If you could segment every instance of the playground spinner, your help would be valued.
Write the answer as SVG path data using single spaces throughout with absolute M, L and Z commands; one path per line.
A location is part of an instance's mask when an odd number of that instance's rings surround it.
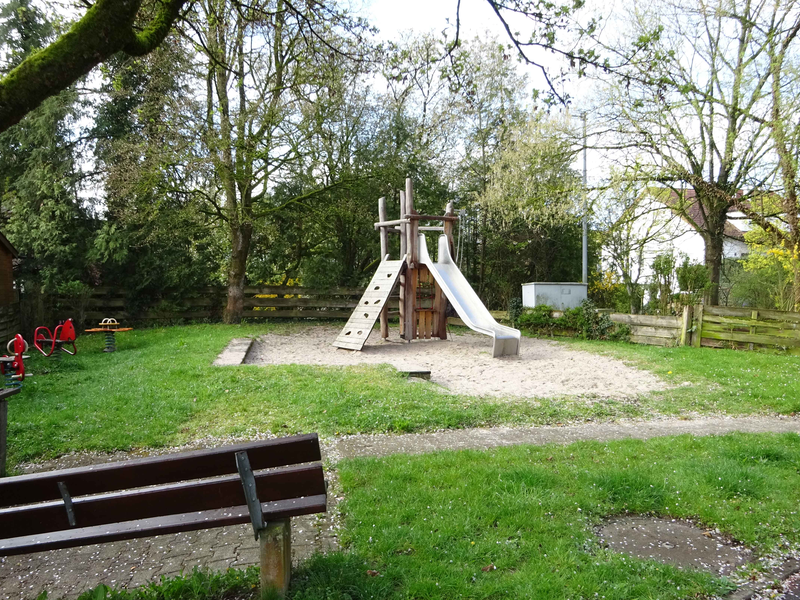
M 450 303 L 467 327 L 493 338 L 493 357 L 518 354 L 520 335 L 518 330 L 498 324 L 473 290 L 453 260 L 453 227 L 456 220 L 452 203 L 448 203 L 444 216 L 421 215 L 414 208 L 412 181 L 406 178 L 405 191 L 400 192 L 400 220 L 387 220 L 385 197 L 378 200 L 379 222 L 375 223 L 375 228 L 380 231 L 381 262 L 358 305 L 333 345 L 342 349 L 361 350 L 366 342 L 376 321 L 380 318 L 381 338 L 388 339 L 388 299 L 399 283 L 399 317 L 400 337 L 406 340 L 438 338 L 447 339 L 447 308 Z M 427 250 L 426 231 L 439 231 L 437 261 L 432 260 Z M 390 258 L 389 251 L 389 234 L 400 235 L 400 260 Z M 421 222 L 441 222 L 438 226 L 420 226 Z

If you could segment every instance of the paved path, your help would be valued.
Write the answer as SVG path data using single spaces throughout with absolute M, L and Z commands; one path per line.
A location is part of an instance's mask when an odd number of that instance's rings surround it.
M 134 587 L 182 572 L 190 572 L 195 566 L 216 570 L 257 564 L 257 547 L 249 524 L 231 527 L 39 553 L 0 559 L 0 598 L 18 599 L 35 598 L 42 589 L 48 589 L 50 598 L 72 597 L 101 583 L 119 587 Z M 581 440 L 609 441 L 627 438 L 643 439 L 678 434 L 710 435 L 734 432 L 800 432 L 800 418 L 777 417 L 721 418 L 643 422 L 600 423 L 560 427 L 498 428 L 455 430 L 425 434 L 391 435 L 357 435 L 323 442 L 323 453 L 330 466 L 342 458 L 362 456 L 383 456 L 398 453 L 413 454 L 448 449 L 480 449 L 519 444 L 570 443 Z M 294 564 L 316 551 L 325 552 L 338 547 L 336 537 L 336 491 L 335 473 L 328 472 L 329 478 L 334 479 L 328 496 L 332 509 L 326 517 L 311 516 L 293 519 L 293 560 Z M 108 461 L 108 455 L 79 455 L 69 466 Z M 37 465 L 39 471 L 55 468 L 50 462 Z M 117 453 L 114 460 L 123 458 Z

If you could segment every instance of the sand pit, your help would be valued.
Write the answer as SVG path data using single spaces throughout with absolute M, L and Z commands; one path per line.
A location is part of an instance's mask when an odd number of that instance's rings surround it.
M 570 349 L 557 342 L 522 337 L 519 356 L 508 356 L 494 359 L 491 355 L 492 341 L 488 337 L 470 333 L 452 335 L 448 340 L 417 340 L 409 344 L 399 339 L 395 330 L 390 333 L 389 342 L 382 341 L 377 330 L 372 333 L 362 352 L 356 352 L 334 348 L 332 344 L 340 329 L 327 326 L 305 327 L 289 335 L 268 334 L 259 338 L 247 356 L 246 364 L 301 364 L 339 366 L 387 363 L 402 371 L 431 370 L 431 381 L 457 394 L 514 398 L 581 396 L 589 398 L 629 398 L 643 393 L 666 388 L 665 383 L 652 374 L 629 366 L 613 358 Z

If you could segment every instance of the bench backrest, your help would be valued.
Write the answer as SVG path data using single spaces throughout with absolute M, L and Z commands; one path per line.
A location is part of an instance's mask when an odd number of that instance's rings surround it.
M 300 436 L 142 459 L 0 479 L 0 539 L 21 538 L 10 544 L 0 541 L 0 555 L 20 552 L 26 545 L 40 549 L 59 547 L 209 527 L 250 521 L 242 482 L 237 467 L 236 453 L 246 452 L 255 481 L 256 496 L 268 518 L 325 511 L 325 483 L 321 464 L 311 464 L 322 459 L 317 434 Z M 62 533 L 47 538 L 46 548 L 41 546 L 43 540 L 32 538 L 55 532 Z

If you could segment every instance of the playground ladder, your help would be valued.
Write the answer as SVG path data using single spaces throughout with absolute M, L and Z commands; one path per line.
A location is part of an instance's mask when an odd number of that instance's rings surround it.
M 360 351 L 366 342 L 374 325 L 394 288 L 405 261 L 405 257 L 400 260 L 383 260 L 379 266 L 357 307 L 353 312 L 344 328 L 337 338 L 333 345 L 340 348 Z

